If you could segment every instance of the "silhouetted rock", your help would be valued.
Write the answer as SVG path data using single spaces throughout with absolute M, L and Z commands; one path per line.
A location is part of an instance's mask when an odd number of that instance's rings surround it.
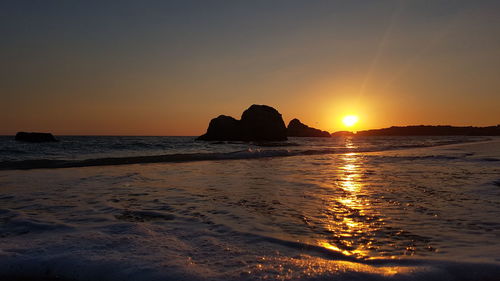
M 281 115 L 277 110 L 269 106 L 263 105 L 253 105 L 243 112 L 241 120 L 237 120 L 231 117 L 222 115 L 211 120 L 206 133 L 198 138 L 198 140 L 215 140 L 219 141 L 223 140 L 254 141 L 280 141 L 287 140 L 286 133 L 286 128 Z
M 312 128 L 302 123 L 298 119 L 294 119 L 289 122 L 287 129 L 287 136 L 292 137 L 329 137 L 331 136 L 329 132 L 320 130 L 318 129 Z
M 282 116 L 277 110 L 269 106 L 263 105 L 253 105 L 243 112 L 241 119 L 241 126 L 243 135 L 245 140 L 275 141 L 287 140 L 286 129 Z
M 351 136 L 356 135 L 353 132 L 349 131 L 338 131 L 333 133 L 332 132 L 331 136 Z
M 198 140 L 239 140 L 239 136 L 241 136 L 241 133 L 239 121 L 229 116 L 221 115 L 216 118 L 212 119 L 209 124 L 207 131 L 207 133 L 199 137 Z
M 367 136 L 444 136 L 455 135 L 478 136 L 500 136 L 500 125 L 485 127 L 474 127 L 470 126 L 466 127 L 446 126 L 439 125 L 441 126 L 419 125 L 421 126 L 411 126 L 399 127 L 395 126 L 388 128 L 360 131 L 356 133 L 356 135 Z
M 16 142 L 17 141 L 32 142 L 37 142 L 35 143 L 42 142 L 56 142 L 58 141 L 52 134 L 48 133 L 25 132 L 24 132 L 18 132 L 15 137 Z

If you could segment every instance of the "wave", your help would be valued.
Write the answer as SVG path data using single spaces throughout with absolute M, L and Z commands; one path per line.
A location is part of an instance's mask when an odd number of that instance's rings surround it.
M 500 159 L 498 158 L 488 157 L 484 157 L 486 158 L 480 158 L 479 161 L 488 162 L 496 162 L 500 161 Z
M 432 144 L 402 144 L 394 146 L 384 146 L 360 148 L 332 148 L 302 149 L 296 148 L 292 149 L 280 148 L 284 145 L 278 145 L 274 143 L 259 143 L 258 146 L 263 147 L 276 147 L 276 149 L 249 149 L 230 152 L 184 153 L 156 155 L 113 157 L 95 158 L 80 160 L 40 159 L 16 160 L 0 161 L 0 170 L 19 170 L 49 168 L 62 168 L 83 167 L 98 166 L 121 165 L 137 164 L 158 163 L 166 163 L 221 160 L 234 160 L 277 157 L 281 157 L 307 155 L 317 155 L 347 153 L 355 153 L 372 152 L 393 150 L 417 148 L 431 147 L 462 143 L 465 141 L 445 141 Z M 446 159 L 455 159 L 455 157 L 449 156 L 425 156 L 428 157 L 436 157 Z M 286 146 L 304 147 L 295 143 L 286 143 Z M 497 161 L 497 159 L 491 158 L 484 161 Z
M 249 149 L 225 153 L 186 153 L 158 155 L 115 157 L 97 158 L 81 160 L 36 159 L 13 161 L 4 161 L 0 162 L 0 170 L 20 170 L 50 168 L 69 168 L 80 167 L 103 166 L 141 164 L 164 163 L 172 163 L 202 161 L 227 160 L 257 159 L 259 158 L 284 157 L 306 155 L 317 155 L 334 154 L 352 152 L 371 152 L 367 150 L 362 151 L 358 150 L 338 149 L 319 149 L 297 150 L 277 149 L 271 150 Z
M 500 264 L 492 262 L 455 261 L 442 259 L 395 258 L 369 258 L 347 255 L 339 251 L 311 244 L 288 240 L 262 235 L 246 233 L 246 235 L 253 236 L 258 240 L 283 246 L 297 250 L 328 261 L 332 261 L 349 262 L 360 267 L 367 266 L 380 269 L 387 268 L 412 268 L 405 275 L 402 271 L 399 275 L 389 276 L 384 276 L 367 274 L 361 270 L 357 272 L 359 275 L 351 275 L 346 279 L 338 278 L 342 280 L 385 280 L 386 278 L 392 280 L 457 280 L 496 280 L 500 273 Z M 329 277 L 325 279 L 331 280 Z
M 67 251 L 65 247 L 52 247 L 45 251 L 26 251 L 22 249 L 10 249 L 0 250 L 0 280 L 64 280 L 81 281 L 100 280 L 104 281 L 127 280 L 147 281 L 156 280 L 262 280 L 278 278 L 282 280 L 383 280 L 403 281 L 407 280 L 474 281 L 478 280 L 487 281 L 499 280 L 500 267 L 498 263 L 419 259 L 387 259 L 359 260 L 315 246 L 266 237 L 256 238 L 262 242 L 275 243 L 295 249 L 298 255 L 290 256 L 284 253 L 275 255 L 270 252 L 261 256 L 256 256 L 246 253 L 245 259 L 254 258 L 265 262 L 253 268 L 250 261 L 227 265 L 221 262 L 231 262 L 233 257 L 238 257 L 239 253 L 229 248 L 225 249 L 227 258 L 218 263 L 211 263 L 210 267 L 195 263 L 189 258 L 185 258 L 174 251 L 164 249 L 147 257 L 137 256 L 142 252 L 137 244 L 131 243 L 126 250 L 129 256 L 122 256 L 123 252 L 114 249 L 123 243 L 128 243 L 127 239 L 116 240 L 97 235 L 101 239 L 107 239 L 104 244 L 99 244 L 99 253 L 89 253 L 87 248 L 95 247 L 95 234 L 89 233 L 82 236 L 92 239 L 80 241 L 71 246 L 71 251 Z M 264 250 L 265 246 L 259 245 L 259 241 L 252 241 L 252 247 Z M 320 255 L 310 255 L 312 250 Z M 215 237 L 210 238 L 217 242 L 221 242 Z M 193 251 L 190 248 L 184 251 Z M 226 269 L 231 266 L 231 270 Z
M 144 156 L 118 157 L 99 158 L 82 160 L 64 160 L 42 159 L 14 161 L 6 161 L 0 162 L 0 170 L 38 169 L 41 168 L 61 168 L 80 167 L 135 164 L 156 163 L 183 162 L 217 160 L 240 159 L 245 159 L 270 157 L 296 155 L 299 153 L 294 153 L 287 150 L 250 150 L 246 151 L 238 151 L 227 153 L 197 153 L 175 154 Z
M 250 149 L 248 150 L 231 152 L 227 153 L 197 153 L 175 154 L 144 156 L 117 157 L 99 158 L 80 160 L 66 160 L 44 159 L 25 160 L 15 161 L 6 161 L 0 162 L 0 170 L 20 170 L 50 168 L 69 168 L 80 167 L 105 166 L 162 163 L 172 163 L 202 161 L 225 160 L 235 160 L 291 156 L 308 155 L 316 155 L 333 154 L 351 152 L 370 152 L 368 151 L 360 151 L 338 150 L 327 149 L 313 150 L 254 150 Z

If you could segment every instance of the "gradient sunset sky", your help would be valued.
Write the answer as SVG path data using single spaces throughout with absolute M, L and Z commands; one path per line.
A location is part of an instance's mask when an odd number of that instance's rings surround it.
M 0 1 L 0 134 L 13 134 L 18 131 L 47 131 L 55 134 L 130 135 L 199 135 L 205 132 L 210 119 L 222 114 L 239 118 L 243 110 L 254 103 L 272 105 L 282 114 L 286 123 L 294 117 L 309 125 L 330 131 L 346 130 L 341 121 L 344 115 L 357 114 L 361 120 L 354 130 L 359 130 L 399 125 L 438 124 L 486 126 L 500 124 L 500 1 L 304 1 L 77 1 L 15 1 Z

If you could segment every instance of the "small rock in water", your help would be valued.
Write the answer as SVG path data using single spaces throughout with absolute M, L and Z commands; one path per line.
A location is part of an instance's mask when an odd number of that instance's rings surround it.
M 57 142 L 58 140 L 50 133 L 27 132 L 18 132 L 15 137 L 16 142 L 17 141 L 30 142 L 36 143 L 43 142 Z

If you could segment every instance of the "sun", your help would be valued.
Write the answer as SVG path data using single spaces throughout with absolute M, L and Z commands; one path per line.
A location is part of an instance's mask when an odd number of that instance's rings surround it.
M 354 126 L 358 121 L 359 120 L 358 116 L 354 115 L 348 115 L 343 118 L 343 122 L 345 126 L 350 127 Z

